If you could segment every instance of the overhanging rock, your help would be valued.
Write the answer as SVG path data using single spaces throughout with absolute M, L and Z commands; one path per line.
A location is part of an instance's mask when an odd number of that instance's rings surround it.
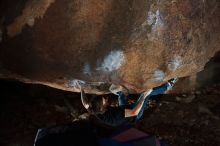
M 108 88 L 112 83 L 126 87 L 132 93 L 139 92 L 157 86 L 174 77 L 181 77 L 193 75 L 202 70 L 204 66 L 215 53 L 220 50 L 220 9 L 218 0 L 186 0 L 182 1 L 174 0 L 162 0 L 158 1 L 154 0 L 91 0 L 41 0 L 35 1 L 31 0 L 27 0 L 22 3 L 15 0 L 1 1 L 0 30 L 0 78 L 8 78 L 17 79 L 24 82 L 44 84 L 52 87 L 75 92 L 79 91 L 78 79 L 88 93 L 93 93 L 98 94 L 109 93 Z

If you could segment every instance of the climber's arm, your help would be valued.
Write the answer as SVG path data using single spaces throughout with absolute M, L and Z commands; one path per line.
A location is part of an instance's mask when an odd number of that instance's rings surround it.
M 87 109 L 89 108 L 88 99 L 85 94 L 84 89 L 83 91 L 82 87 L 80 87 L 81 93 L 81 101 L 84 107 Z
M 141 96 L 137 103 L 135 107 L 132 109 L 125 109 L 125 117 L 130 117 L 137 116 L 141 109 L 147 96 L 153 91 L 151 89 L 147 91 L 147 93 L 146 91 L 142 97 Z

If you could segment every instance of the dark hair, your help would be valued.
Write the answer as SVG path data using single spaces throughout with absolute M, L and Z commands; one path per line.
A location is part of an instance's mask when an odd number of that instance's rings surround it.
M 102 101 L 102 97 L 98 96 L 96 96 L 92 98 L 90 102 L 90 106 L 88 110 L 92 113 L 95 113 L 93 114 L 100 112 L 100 110 L 103 105 Z

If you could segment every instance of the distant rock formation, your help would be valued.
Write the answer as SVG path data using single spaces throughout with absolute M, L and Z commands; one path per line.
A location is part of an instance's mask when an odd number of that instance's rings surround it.
M 12 0 L 6 1 L 0 1 L 0 78 L 6 78 L 17 79 L 24 82 L 42 84 L 61 89 L 75 92 L 79 92 L 79 84 L 84 87 L 87 93 L 103 94 L 109 92 L 108 89 L 111 84 L 121 85 L 125 87 L 132 93 L 141 92 L 149 88 L 157 86 L 174 77 L 183 77 L 193 75 L 202 70 L 204 66 L 215 53 L 220 50 L 220 5 L 219 0 L 186 0 L 182 1 L 174 0 L 108 0 L 32 0 L 20 1 Z

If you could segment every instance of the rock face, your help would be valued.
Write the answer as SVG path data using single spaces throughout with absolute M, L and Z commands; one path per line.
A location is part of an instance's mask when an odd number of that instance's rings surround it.
M 202 70 L 204 66 L 215 53 L 220 50 L 220 7 L 219 0 L 186 0 L 182 1 L 178 0 L 83 0 L 24 0 L 22 1 L 10 0 L 0 2 L 0 78 L 8 78 L 17 79 L 25 82 L 42 84 L 61 89 L 71 91 L 78 92 L 80 83 L 86 90 L 86 92 L 99 94 L 108 93 L 108 87 L 112 83 L 126 87 L 132 93 L 139 92 L 157 86 L 174 77 L 181 77 L 193 75 Z

